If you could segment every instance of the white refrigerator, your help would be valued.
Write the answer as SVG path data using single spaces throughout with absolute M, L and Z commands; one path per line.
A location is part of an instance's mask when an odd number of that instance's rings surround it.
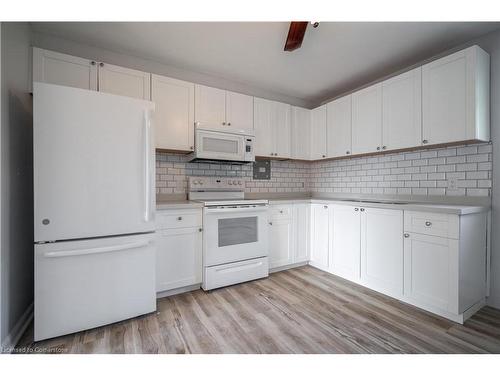
M 36 341 L 96 327 L 156 311 L 155 278 L 154 218 L 155 200 L 155 169 L 152 118 L 155 105 L 151 102 L 93 91 L 35 82 L 33 94 L 34 127 L 33 131 L 34 159 L 35 316 L 34 337 Z

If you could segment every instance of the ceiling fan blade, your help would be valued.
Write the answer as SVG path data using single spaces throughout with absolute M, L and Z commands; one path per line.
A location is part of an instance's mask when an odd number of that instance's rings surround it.
M 304 37 L 308 22 L 291 22 L 287 38 L 284 49 L 284 51 L 292 51 L 301 47 L 302 42 Z

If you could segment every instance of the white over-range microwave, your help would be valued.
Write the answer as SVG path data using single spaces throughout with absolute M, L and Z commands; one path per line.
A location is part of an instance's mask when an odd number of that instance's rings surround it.
M 220 130 L 206 129 L 197 127 L 195 130 L 195 150 L 192 155 L 190 161 L 197 162 L 220 162 L 249 163 L 255 161 L 254 148 L 255 138 L 253 134 L 246 134 L 222 131 Z

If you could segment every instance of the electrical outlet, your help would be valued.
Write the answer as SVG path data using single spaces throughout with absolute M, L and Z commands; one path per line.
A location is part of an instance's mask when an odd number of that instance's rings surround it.
M 450 191 L 457 191 L 458 189 L 457 184 L 458 186 L 458 179 L 455 177 L 450 177 L 452 178 L 448 178 L 447 183 L 449 192 Z

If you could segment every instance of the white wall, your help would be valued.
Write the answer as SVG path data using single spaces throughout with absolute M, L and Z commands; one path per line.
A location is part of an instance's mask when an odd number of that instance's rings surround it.
M 271 100 L 279 101 L 311 109 L 314 103 L 294 97 L 293 97 L 232 81 L 219 77 L 164 64 L 134 56 L 129 55 L 120 51 L 112 51 L 68 40 L 44 33 L 33 32 L 32 37 L 33 46 L 104 62 L 134 69 L 205 85 L 238 92 Z
M 0 338 L 2 345 L 12 344 L 18 334 L 22 330 L 23 320 L 29 316 L 29 311 L 33 301 L 33 210 L 32 147 L 32 99 L 29 93 L 31 72 L 30 29 L 28 23 L 14 23 L 2 22 L 1 27 L 1 149 L 1 225 L 0 229 L 1 249 L 1 334 Z

